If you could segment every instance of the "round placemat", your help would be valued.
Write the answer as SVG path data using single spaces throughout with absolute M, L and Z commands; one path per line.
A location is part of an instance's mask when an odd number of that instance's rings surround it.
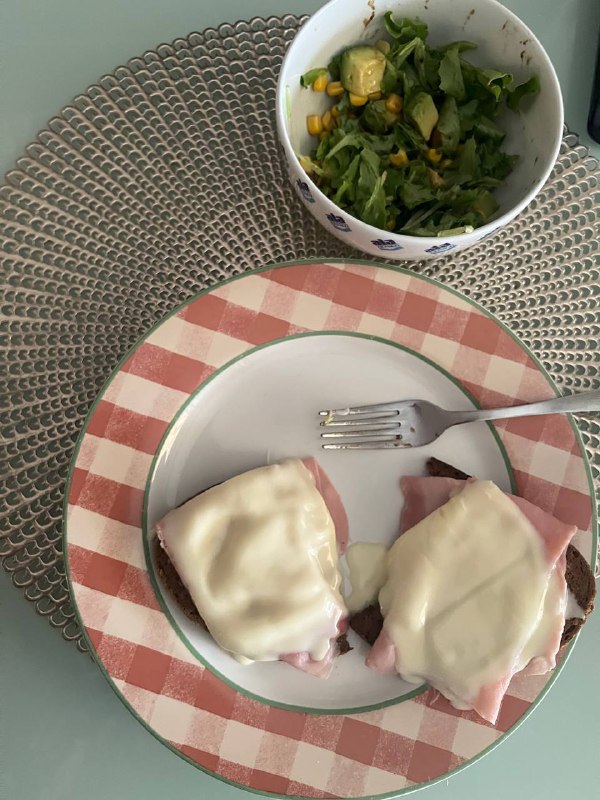
M 257 266 L 304 258 L 357 257 L 306 214 L 287 179 L 275 133 L 274 106 L 277 75 L 285 49 L 306 17 L 288 16 L 228 24 L 164 44 L 106 75 L 52 119 L 0 186 L 0 259 L 1 263 L 0 350 L 2 355 L 1 464 L 0 556 L 14 583 L 63 636 L 85 650 L 66 585 L 61 544 L 62 504 L 69 461 L 86 413 L 103 382 L 125 352 L 162 316 L 203 287 Z M 517 220 L 478 246 L 455 256 L 409 265 L 482 303 L 528 345 L 566 394 L 599 387 L 598 356 L 600 341 L 600 168 L 572 133 L 565 132 L 559 160 L 545 189 Z M 581 416 L 579 422 L 600 498 L 600 420 Z

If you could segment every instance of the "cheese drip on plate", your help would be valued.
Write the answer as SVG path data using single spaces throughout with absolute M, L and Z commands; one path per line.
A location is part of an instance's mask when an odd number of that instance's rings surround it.
M 338 632 L 338 623 L 347 614 L 341 594 L 335 526 L 324 499 L 316 487 L 314 476 L 301 460 L 289 460 L 284 462 L 246 472 L 206 491 L 166 515 L 157 526 L 157 534 L 211 634 L 220 646 L 242 662 L 276 660 L 287 654 L 307 652 L 316 662 L 324 658 Z

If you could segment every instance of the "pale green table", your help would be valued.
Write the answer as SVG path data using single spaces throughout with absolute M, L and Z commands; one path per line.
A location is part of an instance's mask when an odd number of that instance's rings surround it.
M 138 800 L 201 798 L 241 800 L 243 792 L 201 774 L 154 740 L 120 703 L 91 660 L 63 641 L 11 586 L 5 574 L 0 574 L 0 797 L 9 800 Z M 0 175 L 6 171 L 48 119 L 99 76 L 157 43 L 243 16 L 312 12 L 322 4 L 317 0 L 250 0 L 244 4 L 223 0 L 0 0 Z M 466 771 L 417 795 L 425 800 L 591 799 L 600 797 L 600 679 L 600 616 L 598 612 L 586 627 L 562 676 L 529 721 L 495 752 Z M 600 13 L 600 0 L 504 0 L 537 32 L 557 67 L 565 99 L 567 124 L 590 146 L 585 127 Z

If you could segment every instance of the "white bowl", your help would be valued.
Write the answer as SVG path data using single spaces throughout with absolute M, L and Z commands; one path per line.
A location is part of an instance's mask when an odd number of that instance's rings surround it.
M 306 22 L 293 41 L 282 64 L 277 87 L 276 114 L 278 132 L 285 154 L 290 178 L 305 206 L 322 225 L 341 240 L 371 255 L 403 260 L 428 259 L 471 246 L 508 223 L 528 205 L 546 181 L 554 165 L 561 144 L 563 125 L 563 104 L 559 85 L 552 63 L 539 41 L 520 19 L 495 0 L 393 0 L 377 0 L 374 18 L 365 26 L 371 11 L 366 0 L 331 0 Z M 314 138 L 306 132 L 306 115 L 321 114 L 332 104 L 327 94 L 301 88 L 299 77 L 310 69 L 327 65 L 334 54 L 353 44 L 375 41 L 385 35 L 382 17 L 389 10 L 396 16 L 418 17 L 429 25 L 429 42 L 440 45 L 456 40 L 471 40 L 479 46 L 467 55 L 474 64 L 511 72 L 520 83 L 536 72 L 541 80 L 541 90 L 524 113 L 505 113 L 501 123 L 507 133 L 503 148 L 520 156 L 516 166 L 502 187 L 494 192 L 500 207 L 493 219 L 473 232 L 445 238 L 405 236 L 376 228 L 359 220 L 337 206 L 321 192 L 300 165 L 297 154 L 309 154 L 314 147 Z

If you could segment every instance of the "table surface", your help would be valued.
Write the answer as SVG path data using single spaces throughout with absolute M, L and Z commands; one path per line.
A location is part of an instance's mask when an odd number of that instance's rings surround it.
M 241 800 L 243 792 L 208 777 L 174 755 L 148 734 L 121 704 L 90 658 L 63 641 L 0 573 L 0 629 L 4 638 L 0 654 L 0 677 L 3 739 L 0 744 L 0 796 L 17 800 L 69 800 L 85 794 L 87 800 L 212 797 L 216 800 Z M 76 94 L 127 59 L 181 35 L 245 16 L 314 12 L 322 3 L 317 0 L 254 0 L 243 5 L 230 0 L 211 3 L 194 0 L 38 0 L 0 0 L 0 175 L 9 170 L 39 129 Z M 600 696 L 597 665 L 600 661 L 600 616 L 598 612 L 587 624 L 562 675 L 530 720 L 501 746 L 482 761 L 449 780 L 421 792 L 423 800 L 538 798 L 597 797 L 600 732 Z M 504 0 L 536 32 L 555 63 L 563 91 L 567 124 L 597 156 L 600 150 L 585 133 L 600 15 L 599 0 Z

